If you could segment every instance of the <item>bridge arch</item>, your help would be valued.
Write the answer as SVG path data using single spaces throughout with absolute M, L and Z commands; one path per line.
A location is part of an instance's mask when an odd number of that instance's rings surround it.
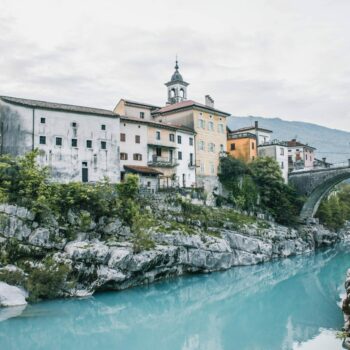
M 310 171 L 291 173 L 289 177 L 289 183 L 295 188 L 298 193 L 307 197 L 300 214 L 300 219 L 305 220 L 314 217 L 323 198 L 330 193 L 331 190 L 338 184 L 350 178 L 350 167 L 344 167 L 342 168 L 334 168 Z

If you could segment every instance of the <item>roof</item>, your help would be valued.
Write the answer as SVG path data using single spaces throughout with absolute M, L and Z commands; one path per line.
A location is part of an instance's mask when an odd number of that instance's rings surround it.
M 140 102 L 135 101 L 126 99 L 122 99 L 126 104 L 139 106 L 144 107 L 149 107 L 151 109 L 157 109 L 161 108 L 161 107 L 146 103 Z
M 173 123 L 165 122 L 151 121 L 133 117 L 125 116 L 120 116 L 120 120 L 123 121 L 148 125 L 154 127 L 165 128 L 173 130 L 180 130 L 191 133 L 195 134 L 195 130 L 191 128 L 183 125 Z
M 159 114 L 163 114 L 178 110 L 185 109 L 187 109 L 191 107 L 195 107 L 213 112 L 215 112 L 224 116 L 230 116 L 230 113 L 225 112 L 221 111 L 209 106 L 196 102 L 192 100 L 187 100 L 173 104 L 168 105 L 152 112 L 152 113 Z
M 250 127 L 245 127 L 230 131 L 232 132 L 230 133 L 239 133 L 245 131 L 256 130 L 255 126 L 248 126 Z M 271 130 L 259 127 L 256 129 L 259 131 L 261 131 L 269 133 L 273 133 L 273 131 Z
M 109 110 L 73 105 L 50 102 L 35 100 L 19 98 L 6 96 L 0 96 L 0 99 L 7 103 L 19 105 L 28 107 L 32 108 L 53 110 L 69 112 L 75 113 L 79 113 L 97 115 L 112 117 L 118 118 L 117 114 Z
M 163 175 L 163 173 L 157 170 L 146 166 L 128 165 L 124 165 L 124 168 L 133 172 L 137 173 L 155 175 Z
M 289 147 L 303 147 L 315 150 L 317 149 L 313 147 L 306 144 L 304 144 L 294 139 L 293 139 L 289 141 L 287 141 L 288 148 Z
M 247 138 L 252 139 L 256 139 L 256 135 L 251 133 L 243 132 L 241 133 L 228 133 L 227 136 L 227 140 L 238 139 Z

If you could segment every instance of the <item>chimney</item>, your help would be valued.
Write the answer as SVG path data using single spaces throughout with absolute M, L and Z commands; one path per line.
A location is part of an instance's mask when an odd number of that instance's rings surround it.
M 209 107 L 214 108 L 214 100 L 209 96 L 211 95 L 206 95 L 205 98 L 205 105 Z
M 255 121 L 254 126 L 255 124 L 255 129 L 257 130 L 259 126 L 258 125 L 258 121 Z

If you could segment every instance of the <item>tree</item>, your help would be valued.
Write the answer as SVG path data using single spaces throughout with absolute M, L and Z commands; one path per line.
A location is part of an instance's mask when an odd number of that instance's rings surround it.
M 302 204 L 302 199 L 298 197 L 294 189 L 284 183 L 281 171 L 277 162 L 271 158 L 268 157 L 264 158 L 259 158 L 252 162 L 249 167 L 254 181 L 258 188 L 260 196 L 260 205 L 274 216 L 277 222 L 290 225 L 295 223 Z

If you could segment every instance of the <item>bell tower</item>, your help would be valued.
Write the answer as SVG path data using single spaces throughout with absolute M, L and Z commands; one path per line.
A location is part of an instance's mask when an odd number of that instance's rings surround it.
M 172 76 L 170 81 L 164 84 L 167 86 L 168 97 L 167 104 L 172 104 L 177 103 L 183 101 L 187 99 L 187 86 L 190 84 L 183 80 L 182 76 L 179 71 L 179 67 L 177 58 L 176 57 L 175 71 Z

